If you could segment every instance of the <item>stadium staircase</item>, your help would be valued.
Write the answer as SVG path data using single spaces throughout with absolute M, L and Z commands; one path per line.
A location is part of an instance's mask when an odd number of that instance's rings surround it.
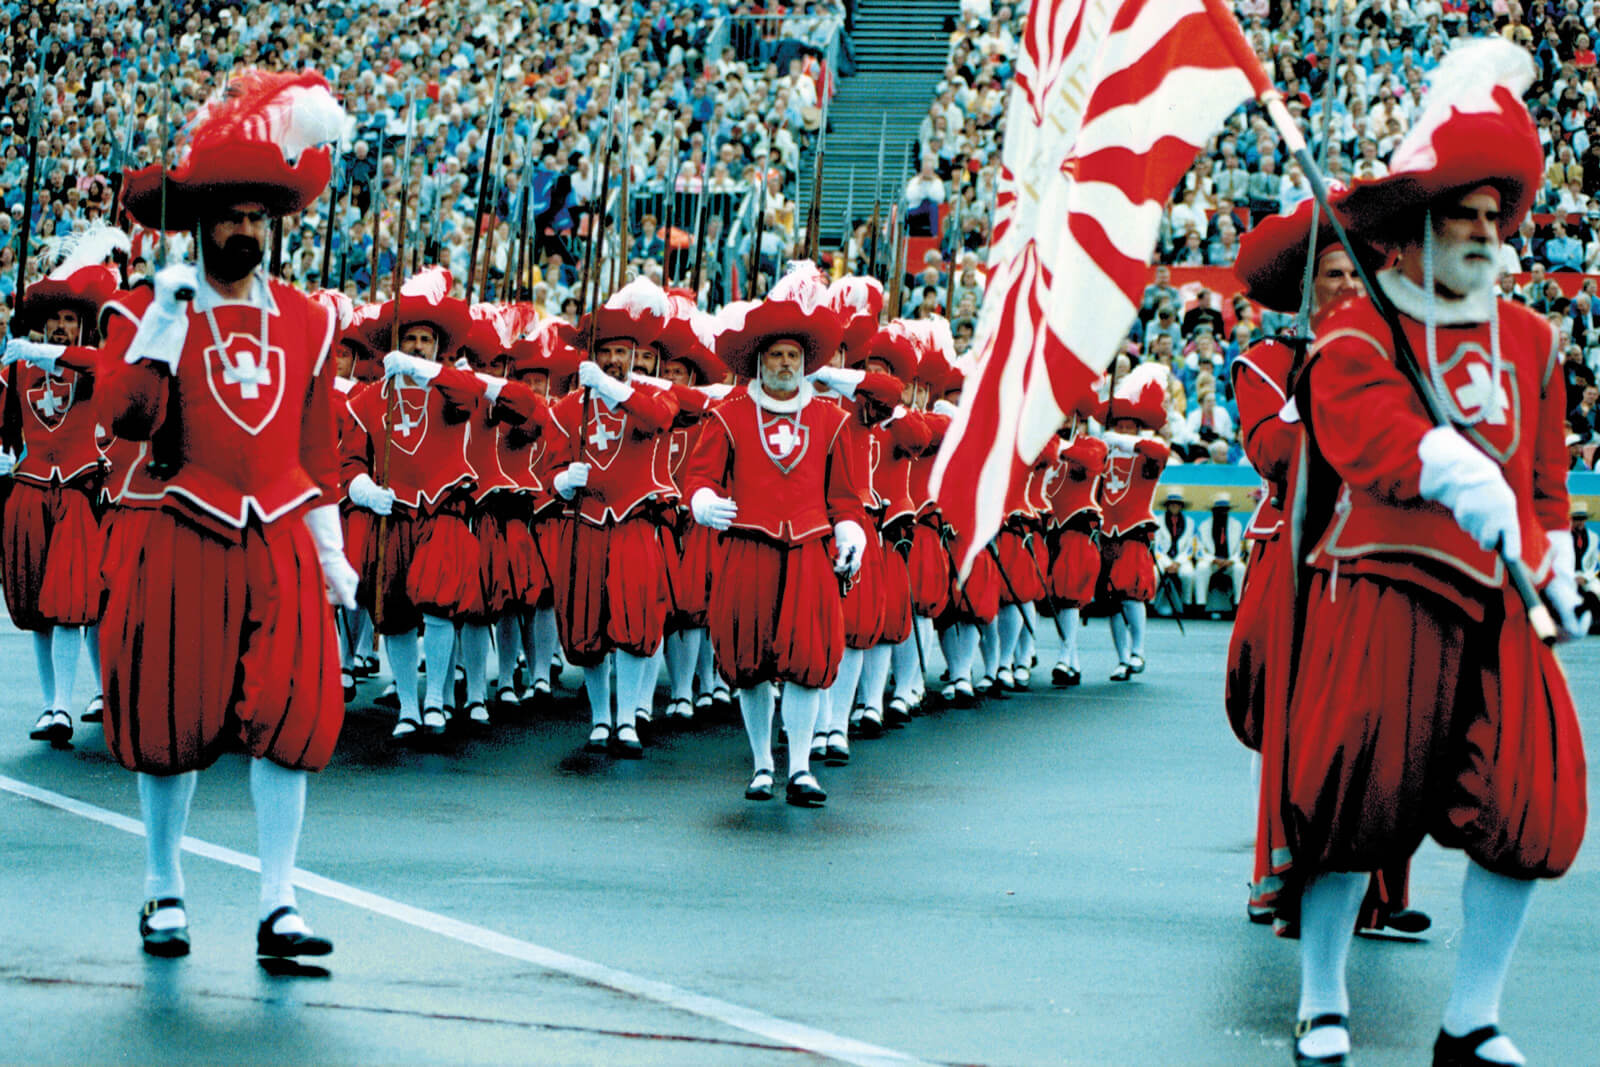
M 875 197 L 882 197 L 884 217 L 917 167 L 916 142 L 921 121 L 927 113 L 949 55 L 948 20 L 959 16 L 959 0 L 857 0 L 852 37 L 857 65 L 855 75 L 838 79 L 838 90 L 830 106 L 824 163 L 820 224 L 823 250 L 837 248 L 845 232 L 847 208 L 856 218 L 870 217 Z M 809 209 L 815 142 L 802 153 L 796 218 L 803 221 Z M 874 190 L 881 136 L 884 145 L 882 185 Z

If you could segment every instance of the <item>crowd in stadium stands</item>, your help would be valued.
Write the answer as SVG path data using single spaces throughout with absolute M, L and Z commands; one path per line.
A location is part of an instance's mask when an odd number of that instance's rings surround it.
M 409 192 L 407 248 L 465 274 L 500 66 L 503 121 L 495 146 L 493 239 L 484 234 L 488 297 L 508 296 L 517 209 L 526 197 L 537 237 L 522 293 L 549 313 L 572 316 L 601 168 L 597 150 L 606 117 L 623 114 L 611 86 L 622 72 L 630 198 L 627 268 L 684 283 L 698 205 L 708 203 L 707 243 L 728 253 L 706 257 L 701 298 L 712 307 L 735 295 L 727 264 L 744 264 L 759 230 L 762 264 L 773 272 L 797 249 L 804 220 L 795 216 L 802 148 L 820 127 L 822 98 L 852 66 L 843 2 L 819 0 L 792 7 L 750 0 L 636 0 L 635 4 L 515 3 L 505 0 L 430 5 L 313 0 L 185 5 L 166 31 L 155 0 L 85 3 L 0 0 L 0 81 L 7 93 L 0 118 L 0 298 L 13 296 L 22 225 L 30 84 L 42 74 L 38 183 L 32 229 L 35 267 L 40 242 L 111 214 L 118 169 L 158 158 L 168 88 L 173 114 L 185 114 L 242 66 L 318 69 L 334 84 L 356 124 L 334 188 L 283 235 L 280 272 L 306 287 L 337 285 L 360 297 L 388 288 L 402 187 Z M 1498 33 L 1530 49 L 1540 74 L 1530 102 L 1548 152 L 1547 182 L 1532 218 L 1503 250 L 1502 293 L 1548 314 L 1561 330 L 1575 466 L 1587 466 L 1600 442 L 1595 383 L 1600 364 L 1600 299 L 1594 278 L 1563 286 L 1552 275 L 1600 272 L 1600 147 L 1593 0 L 1360 0 L 1346 5 L 1337 57 L 1332 58 L 1330 0 L 1235 0 L 1244 31 L 1318 144 L 1332 114 L 1327 170 L 1344 183 L 1385 172 L 1385 160 L 1418 111 L 1427 74 L 1454 37 Z M 1129 361 L 1159 360 L 1173 367 L 1169 436 L 1188 462 L 1239 462 L 1228 365 L 1253 339 L 1291 324 L 1226 292 L 1173 282 L 1169 267 L 1229 267 L 1251 221 L 1310 197 L 1309 183 L 1256 109 L 1240 109 L 1211 142 L 1177 189 L 1162 222 L 1156 271 L 1126 345 Z M 1000 162 L 1003 117 L 1027 8 L 962 0 L 946 68 L 917 136 L 918 170 L 905 187 L 906 233 L 926 238 L 905 268 L 902 315 L 948 314 L 963 351 L 975 331 Z M 847 240 L 846 266 L 865 271 L 871 237 L 864 218 Z M 409 179 L 402 174 L 409 99 L 417 127 Z M 332 240 L 326 278 L 322 246 Z
M 1361 0 L 1345 4 L 1338 57 L 1331 60 L 1334 0 L 1235 0 L 1239 23 L 1318 148 L 1323 137 L 1330 73 L 1333 80 L 1327 171 L 1343 183 L 1387 173 L 1385 161 L 1420 109 L 1426 76 L 1452 41 L 1463 35 L 1499 34 L 1531 50 L 1539 76 L 1529 101 L 1547 151 L 1547 180 L 1532 217 L 1503 249 L 1502 293 L 1549 315 L 1562 336 L 1574 468 L 1587 468 L 1600 442 L 1596 376 L 1600 368 L 1600 295 L 1593 277 L 1564 286 L 1550 277 L 1559 272 L 1600 273 L 1600 114 L 1596 114 L 1596 4 L 1590 0 Z M 1131 361 L 1157 360 L 1172 367 L 1171 412 L 1166 434 L 1188 462 L 1239 462 L 1229 369 L 1232 359 L 1256 338 L 1293 325 L 1290 316 L 1262 313 L 1229 291 L 1211 291 L 1198 282 L 1174 285 L 1171 267 L 1230 267 L 1251 220 L 1291 208 L 1311 195 L 1310 185 L 1257 108 L 1236 111 L 1176 189 L 1161 223 L 1155 278 L 1147 288 L 1126 348 Z M 945 255 L 978 254 L 985 247 L 1003 128 L 1001 120 L 1027 8 L 966 0 L 951 39 L 949 63 L 920 131 L 921 170 L 905 188 L 909 212 L 943 212 Z M 952 313 L 958 338 L 971 336 L 971 306 Z M 908 290 L 908 314 L 923 297 L 919 288 Z M 981 273 L 963 291 L 982 295 Z
M 659 271 L 666 240 L 682 234 L 702 190 L 717 215 L 707 229 L 728 238 L 753 229 L 757 175 L 764 160 L 770 173 L 766 212 L 777 261 L 794 241 L 794 199 L 801 146 L 820 127 L 820 93 L 852 65 L 840 0 L 812 0 L 792 8 L 748 0 L 652 0 L 630 4 L 522 3 L 500 0 L 427 5 L 328 0 L 172 5 L 146 0 L 94 3 L 0 0 L 0 80 L 6 94 L 0 126 L 0 296 L 9 301 L 15 289 L 24 192 L 29 94 L 36 75 L 43 76 L 38 188 L 32 228 L 35 267 L 41 241 L 110 215 L 120 166 L 149 164 L 159 157 L 168 87 L 172 114 L 183 116 L 243 67 L 317 70 L 331 82 L 356 124 L 333 188 L 283 237 L 282 274 L 305 286 L 341 285 L 354 296 L 367 297 L 375 264 L 381 290 L 387 291 L 402 184 L 409 188 L 407 248 L 426 242 L 427 258 L 465 273 L 495 98 L 497 64 L 505 71 L 493 187 L 497 241 L 483 240 L 490 259 L 489 296 L 507 296 L 512 211 L 526 194 L 541 237 L 525 284 L 533 300 L 551 313 L 574 312 L 579 261 L 601 170 L 598 149 L 606 116 L 629 115 L 630 249 L 639 269 Z M 415 100 L 416 136 L 409 183 L 402 173 L 408 100 Z M 333 234 L 329 278 L 321 277 L 324 233 Z M 707 264 L 708 287 L 724 285 L 715 260 Z M 673 235 L 659 232 L 674 207 Z M 329 228 L 330 197 L 341 197 Z M 169 33 L 160 17 L 177 10 Z M 674 260 L 675 281 L 688 269 Z

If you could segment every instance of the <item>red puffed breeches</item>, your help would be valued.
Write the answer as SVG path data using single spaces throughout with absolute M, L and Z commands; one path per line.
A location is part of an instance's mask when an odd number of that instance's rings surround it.
M 909 578 L 917 615 L 932 618 L 942 615 L 948 609 L 951 590 L 951 579 L 949 561 L 937 530 L 920 520 L 914 525 L 911 551 L 908 562 Z
M 827 549 L 820 539 L 797 545 L 782 544 L 756 536 L 733 534 L 723 536 L 724 559 L 713 576 L 707 624 L 717 663 L 735 688 L 746 688 L 763 682 L 784 681 L 811 688 L 825 688 L 834 682 L 845 645 L 845 624 L 838 584 Z
M 1154 557 L 1143 533 L 1111 539 L 1105 546 L 1104 561 L 1107 587 L 1112 595 L 1122 600 L 1148 602 L 1154 599 L 1158 584 Z
M 664 559 L 653 520 L 632 516 L 612 525 L 600 526 L 578 521 L 567 556 L 548 560 L 553 568 L 570 567 L 573 580 L 557 584 L 556 616 L 561 643 L 570 662 L 577 666 L 593 666 L 616 648 L 637 656 L 652 656 L 663 640 L 665 616 Z
M 1306 627 L 1286 728 L 1282 807 L 1295 865 L 1308 876 L 1322 870 L 1361 871 L 1390 867 L 1413 853 L 1424 835 L 1463 850 L 1483 867 L 1514 878 L 1555 877 L 1567 870 L 1577 854 L 1586 822 L 1585 761 L 1578 723 L 1564 675 L 1552 651 L 1537 640 L 1518 605 L 1495 603 L 1484 621 L 1474 621 L 1460 606 L 1433 591 L 1376 576 L 1316 574 L 1309 582 Z
M 392 635 L 418 629 L 424 614 L 455 620 L 480 616 L 483 609 L 478 539 L 460 516 L 445 511 L 431 516 L 395 513 L 383 525 L 387 545 L 379 575 L 378 543 L 379 517 L 355 511 L 346 524 L 351 538 L 346 551 L 361 580 L 357 599 L 374 615 L 379 634 Z M 375 610 L 381 597 L 382 612 Z
M 1081 608 L 1092 602 L 1101 562 L 1099 550 L 1088 531 L 1068 528 L 1059 534 L 1049 573 L 1051 592 L 1059 608 Z
M 226 751 L 238 748 L 291 769 L 320 770 L 329 763 L 344 715 L 334 623 L 314 542 L 298 516 L 243 531 L 241 543 L 228 542 L 162 511 L 123 510 L 117 517 L 118 533 L 104 563 L 109 594 L 100 630 L 107 746 L 117 760 L 130 769 L 163 776 L 207 767 Z
M 1286 538 L 1253 542 L 1245 579 L 1230 640 L 1225 685 L 1225 708 L 1230 726 L 1242 743 L 1253 750 L 1260 750 L 1264 715 L 1282 713 L 1288 697 L 1288 676 L 1291 665 L 1294 613 L 1293 568 L 1289 543 Z
M 104 550 L 102 532 L 94 512 L 91 491 L 75 486 L 44 486 L 17 479 L 11 487 L 0 523 L 0 585 L 13 622 L 23 630 L 45 631 L 57 626 L 88 626 L 99 620 L 104 590 L 99 566 Z
M 1002 604 L 1022 604 L 1039 602 L 1045 598 L 1045 590 L 1041 580 L 1048 564 L 1042 557 L 1041 537 L 1027 537 L 1010 528 L 1003 528 L 997 535 L 994 542 L 1000 565 L 1010 582 L 1009 588 L 1003 580 L 998 591 Z

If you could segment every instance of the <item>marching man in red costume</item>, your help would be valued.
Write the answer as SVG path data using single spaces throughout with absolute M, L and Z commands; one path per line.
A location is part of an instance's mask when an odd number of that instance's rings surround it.
M 486 392 L 478 377 L 445 363 L 471 326 L 465 303 L 448 295 L 451 278 L 442 268 L 429 268 L 402 285 L 398 298 L 385 303 L 376 317 L 362 321 L 371 350 L 378 351 L 399 342 L 383 359 L 385 383 L 355 395 L 349 404 L 350 424 L 340 449 L 349 502 L 368 512 L 350 548 L 361 574 L 361 603 L 372 612 L 377 633 L 382 637 L 400 708 L 392 736 L 399 741 L 438 739 L 448 728 L 445 706 L 458 620 L 479 602 L 477 543 L 466 523 L 477 474 L 467 460 L 468 427 Z M 417 704 L 419 626 L 427 668 L 422 705 Z
M 802 807 L 820 804 L 827 798 L 810 769 L 810 743 L 826 688 L 834 681 L 845 644 L 839 578 L 854 576 L 867 541 L 860 477 L 846 442 L 846 411 L 818 401 L 806 376 L 824 366 L 840 345 L 839 318 L 810 293 L 803 301 L 776 300 L 726 307 L 717 353 L 734 374 L 751 380 L 712 411 L 684 476 L 684 487 L 696 522 L 724 531 L 724 564 L 714 578 L 707 620 L 718 663 L 737 689 L 755 766 L 745 797 L 763 801 L 773 796 L 773 682 L 784 683 L 782 714 L 789 755 L 788 802 Z M 832 535 L 832 558 L 825 541 Z
M 1051 560 L 1049 574 L 1050 589 L 1066 638 L 1052 673 L 1052 683 L 1061 687 L 1081 685 L 1081 664 L 1077 640 L 1082 628 L 1081 609 L 1093 600 L 1100 567 L 1100 556 L 1093 539 L 1101 519 L 1099 492 L 1108 452 L 1106 443 L 1088 433 L 1088 402 L 1077 413 L 1078 428 L 1060 452 L 1045 493 L 1050 509 Z
M 1120 664 L 1109 677 L 1114 681 L 1125 681 L 1144 670 L 1143 647 L 1147 605 L 1157 591 L 1157 572 L 1150 544 L 1156 525 L 1152 507 L 1154 494 L 1171 449 L 1153 433 L 1166 423 L 1166 369 L 1158 364 L 1144 364 L 1130 371 L 1117 385 L 1107 407 L 1103 439 L 1108 447 L 1107 469 L 1101 484 L 1102 529 L 1105 537 L 1103 583 L 1116 606 L 1109 623 Z
M 118 437 L 151 441 L 151 462 L 131 472 L 116 539 L 103 564 L 109 593 L 102 623 L 107 745 L 120 763 L 137 773 L 146 833 L 146 901 L 138 923 L 147 953 L 173 957 L 190 951 L 179 852 L 198 772 L 241 745 L 251 757 L 250 784 L 258 824 L 261 882 L 257 952 L 267 956 L 325 955 L 333 946 L 311 933 L 296 911 L 291 875 L 304 811 L 307 774 L 328 764 L 343 721 L 337 646 L 328 598 L 353 606 L 357 578 L 346 561 L 337 507 L 339 484 L 333 392 L 333 316 L 302 293 L 268 277 L 260 265 L 271 218 L 300 212 L 327 185 L 330 171 L 327 151 L 311 147 L 336 137 L 344 117 L 319 76 L 243 73 L 194 119 L 184 157 L 168 172 L 156 165 L 127 175 L 126 206 L 140 223 L 196 232 L 199 263 L 168 265 L 147 288 L 120 297 L 102 360 L 99 404 Z
M 103 590 L 97 564 L 102 552 L 101 528 L 96 516 L 96 497 L 103 483 L 105 463 L 98 447 L 96 406 L 92 401 L 99 354 L 100 310 L 117 292 L 117 272 L 104 262 L 115 248 L 127 249 L 128 238 L 119 231 L 105 227 L 86 233 L 58 267 L 25 291 L 16 314 L 27 331 L 43 336 L 43 342 L 12 338 L 5 348 L 4 417 L 0 422 L 0 477 L 8 473 L 13 481 L 0 523 L 0 583 L 14 624 L 31 632 L 45 706 L 29 736 L 65 748 L 73 735 L 71 708 L 80 642 L 87 645 L 95 693 L 83 721 L 99 721 L 102 711 L 98 628 Z
M 1520 225 L 1541 182 L 1542 152 L 1522 99 L 1535 74 L 1528 54 L 1496 38 L 1457 47 L 1437 69 L 1425 108 L 1393 155 L 1389 176 L 1356 185 L 1342 204 L 1363 239 L 1395 247 L 1399 264 L 1376 277 L 1452 426 L 1436 426 L 1394 362 L 1395 336 L 1370 299 L 1346 301 L 1326 317 L 1294 395 L 1313 445 L 1339 484 L 1326 528 L 1308 552 L 1312 575 L 1304 591 L 1305 631 L 1287 724 L 1282 804 L 1300 895 L 1302 986 L 1294 1048 L 1300 1062 L 1345 1063 L 1350 1045 L 1344 965 L 1369 873 L 1411 854 L 1425 834 L 1468 855 L 1455 979 L 1434 1049 L 1434 1064 L 1522 1063 L 1520 1052 L 1498 1028 L 1501 992 L 1536 879 L 1560 877 L 1575 859 L 1586 821 L 1585 762 L 1575 709 L 1559 664 L 1532 628 L 1496 549 L 1525 562 L 1568 639 L 1583 634 L 1568 521 L 1562 380 L 1556 338 L 1543 318 L 1495 298 L 1498 245 Z
M 643 754 L 636 723 L 637 709 L 649 706 L 659 670 L 654 658 L 662 645 L 665 621 L 664 558 L 653 513 L 656 503 L 676 495 L 666 471 L 667 435 L 678 409 L 669 392 L 631 379 L 636 348 L 649 345 L 660 332 L 669 309 L 665 293 L 648 278 L 631 282 L 578 324 L 579 338 L 593 342 L 594 358 L 578 365 L 579 390 L 561 399 L 552 407 L 552 417 L 566 438 L 566 454 L 556 461 L 551 485 L 564 500 L 575 502 L 577 514 L 566 558 L 549 560 L 550 566 L 569 570 L 557 580 L 556 615 L 568 661 L 582 668 L 593 723 L 587 748 L 636 759 Z M 615 668 L 615 724 L 612 713 L 612 664 Z

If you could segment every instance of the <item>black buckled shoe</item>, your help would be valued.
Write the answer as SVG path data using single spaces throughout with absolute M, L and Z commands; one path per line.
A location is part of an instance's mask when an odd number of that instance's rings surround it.
M 191 946 L 187 925 L 187 918 L 185 906 L 181 898 L 167 897 L 147 900 L 140 911 L 139 932 L 143 942 L 143 949 L 147 954 L 161 958 L 177 958 L 189 954 Z M 149 920 L 158 910 L 174 908 L 184 911 L 185 925 L 173 928 L 154 929 L 149 926 Z
M 902 728 L 911 722 L 912 718 L 910 708 L 906 701 L 899 697 L 892 697 L 884 708 L 883 722 L 886 727 L 897 729 Z
M 1506 1067 L 1502 1061 L 1492 1060 L 1478 1055 L 1478 1049 L 1503 1034 L 1497 1025 L 1491 1024 L 1479 1028 L 1459 1037 L 1452 1036 L 1441 1029 L 1434 1045 L 1432 1063 L 1434 1067 Z
M 1127 681 L 1131 679 L 1133 673 L 1129 664 L 1125 662 L 1119 664 L 1113 671 L 1109 677 L 1110 681 Z
M 98 695 L 90 701 L 81 717 L 81 721 L 85 723 L 102 723 L 104 716 L 104 700 L 103 695 Z
M 800 771 L 791 776 L 788 782 L 786 792 L 786 802 L 791 805 L 805 807 L 819 807 L 826 801 L 826 794 L 810 771 Z
M 856 736 L 866 739 L 878 739 L 884 734 L 884 723 L 874 709 L 863 707 L 859 719 L 854 722 Z
M 638 735 L 638 731 L 634 726 L 625 724 L 618 727 L 612 736 L 610 744 L 611 755 L 616 758 L 627 759 L 641 759 L 643 755 L 643 747 Z
M 1135 653 L 1129 656 L 1128 664 L 1130 669 L 1133 674 L 1139 674 L 1144 672 L 1146 665 L 1143 656 Z
M 827 736 L 827 742 L 822 760 L 829 766 L 842 766 L 848 764 L 850 757 L 847 734 L 843 731 L 831 731 Z
M 768 801 L 774 797 L 773 789 L 774 782 L 772 770 L 762 769 L 755 772 L 744 793 L 745 799 L 753 801 Z
M 1292 1032 L 1294 1063 L 1303 1067 L 1346 1067 L 1350 1062 L 1348 1053 L 1339 1053 L 1320 1056 L 1311 1056 L 1301 1052 L 1299 1041 L 1315 1030 L 1330 1027 L 1335 1027 L 1348 1031 L 1348 1016 L 1331 1012 L 1297 1021 Z
M 612 734 L 612 730 L 609 724 L 600 723 L 594 725 L 584 747 L 585 752 L 596 754 L 602 754 L 607 753 Z
M 289 914 L 299 914 L 294 906 L 282 906 L 271 913 L 258 927 L 257 944 L 259 956 L 281 958 L 303 956 L 323 956 L 331 953 L 334 947 L 328 939 L 308 933 L 276 933 L 273 928 L 278 920 Z

